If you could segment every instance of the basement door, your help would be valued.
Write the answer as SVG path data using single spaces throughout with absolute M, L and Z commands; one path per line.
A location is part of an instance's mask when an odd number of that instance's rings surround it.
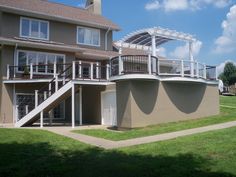
M 114 91 L 106 91 L 101 93 L 101 107 L 102 121 L 102 125 L 113 126 L 117 126 L 117 117 L 116 100 L 116 91 L 112 90 Z

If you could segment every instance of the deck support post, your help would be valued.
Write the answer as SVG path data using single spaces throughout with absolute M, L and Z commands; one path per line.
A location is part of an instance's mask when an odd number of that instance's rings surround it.
M 47 98 L 47 93 L 48 92 L 44 91 L 44 100 L 48 99 Z
M 82 78 L 82 63 L 83 62 L 79 61 L 79 78 Z
M 51 92 L 52 86 L 50 82 L 49 87 L 49 94 L 48 92 L 49 96 L 51 96 Z
M 72 128 L 75 128 L 75 84 L 73 84 L 72 87 L 72 100 L 71 98 L 72 104 L 71 102 L 72 108 L 72 114 L 71 112 L 72 118 Z
M 119 67 L 119 75 L 121 75 L 124 69 L 122 57 L 121 54 L 122 56 L 122 48 L 119 48 L 119 61 L 118 59 Z
M 80 125 L 82 126 L 83 125 L 82 114 L 82 107 L 83 109 L 82 104 L 83 104 L 82 101 L 82 86 L 80 86 L 79 91 L 79 101 L 80 109 L 79 107 L 80 113 L 79 117 L 80 119 Z
M 207 79 L 206 66 L 204 63 L 204 70 L 203 75 L 204 79 Z
M 196 77 L 199 78 L 199 64 L 200 63 L 196 62 Z
M 181 60 L 181 77 L 184 77 L 185 72 L 184 71 L 184 60 Z
M 25 108 L 26 116 L 29 112 L 29 105 L 25 105 Z
M 11 79 L 10 78 L 10 67 L 8 63 L 7 65 L 7 80 Z
M 54 74 L 53 72 L 54 75 L 54 79 L 56 77 L 57 71 L 57 67 L 56 62 L 54 62 L 53 67 L 54 68 L 53 70 Z
M 34 64 L 30 63 L 30 79 L 33 79 L 33 65 Z
M 75 62 L 76 61 L 73 61 L 72 66 L 72 79 L 75 80 L 76 71 Z
M 194 77 L 194 65 L 193 50 L 193 42 L 189 42 L 189 58 L 191 63 L 190 64 L 190 73 L 191 77 Z
M 109 70 L 110 72 L 109 68 L 109 64 L 107 64 L 106 67 L 106 79 L 108 82 L 110 75 Z
M 35 109 L 38 105 L 38 90 L 35 90 Z
M 99 77 L 99 62 L 96 62 L 96 79 L 102 79 L 100 78 Z M 101 68 L 100 67 L 100 69 L 101 69 Z
M 90 79 L 93 80 L 93 63 L 91 63 L 90 66 Z
M 43 128 L 43 111 L 41 111 L 40 114 L 40 128 Z
M 56 75 L 55 84 L 55 92 L 59 91 L 58 90 L 58 75 Z

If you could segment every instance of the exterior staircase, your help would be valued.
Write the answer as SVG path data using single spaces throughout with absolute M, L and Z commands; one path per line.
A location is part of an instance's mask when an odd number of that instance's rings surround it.
M 15 127 L 20 127 L 24 126 L 31 125 L 35 122 L 40 118 L 40 113 L 45 111 L 46 112 L 52 109 L 56 106 L 63 100 L 67 99 L 71 94 L 71 90 L 73 85 L 72 80 L 72 65 L 70 65 L 62 72 L 54 78 L 45 86 L 38 91 L 36 91 L 35 100 L 36 98 L 35 104 L 35 108 L 18 121 L 15 123 Z M 42 100 L 39 105 L 38 103 L 38 99 L 40 102 L 40 96 L 44 98 Z

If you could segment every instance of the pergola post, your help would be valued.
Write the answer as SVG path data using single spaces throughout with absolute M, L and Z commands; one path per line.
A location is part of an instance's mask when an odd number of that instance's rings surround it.
M 121 57 L 122 53 L 122 48 L 119 48 L 119 75 L 121 75 L 123 71 L 123 64 L 122 55 Z
M 154 35 L 152 35 L 152 56 L 156 56 L 154 57 L 158 56 L 156 54 L 156 36 Z
M 193 42 L 189 42 L 189 57 L 191 64 L 190 63 L 191 68 L 190 71 L 191 77 L 194 77 L 194 65 L 193 50 Z

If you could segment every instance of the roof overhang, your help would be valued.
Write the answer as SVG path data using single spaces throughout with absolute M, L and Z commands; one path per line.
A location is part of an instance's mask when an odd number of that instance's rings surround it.
M 50 42 L 34 41 L 30 40 L 26 40 L 14 38 L 8 38 L 0 37 L 0 44 L 3 45 L 11 45 L 15 46 L 15 45 L 23 47 L 32 47 L 40 49 L 44 49 L 57 51 L 72 52 L 83 52 L 84 50 L 79 47 L 75 46 L 66 45 L 58 43 Z
M 151 50 L 152 42 L 152 37 L 155 36 L 156 46 L 159 46 L 163 44 L 173 40 L 177 40 L 187 42 L 193 42 L 197 40 L 191 35 L 186 33 L 178 32 L 174 30 L 171 30 L 158 27 L 153 27 L 155 28 L 149 28 L 138 30 L 127 35 L 122 39 L 117 42 L 116 43 L 117 46 L 121 47 L 137 49 L 144 50 Z
M 0 5 L 0 9 L 5 12 L 21 15 L 25 16 L 29 16 L 37 18 L 44 18 L 50 20 L 55 20 L 57 21 L 70 23 L 80 25 L 84 25 L 86 26 L 99 28 L 103 29 L 107 29 L 117 31 L 121 30 L 119 29 L 121 28 L 117 27 L 115 28 L 110 26 L 97 23 L 93 22 L 80 20 L 81 19 L 76 20 L 72 20 L 72 19 L 61 16 L 54 15 L 50 15 L 43 13 L 33 11 L 29 10 L 20 9 L 20 8 L 11 7 L 3 5 Z

